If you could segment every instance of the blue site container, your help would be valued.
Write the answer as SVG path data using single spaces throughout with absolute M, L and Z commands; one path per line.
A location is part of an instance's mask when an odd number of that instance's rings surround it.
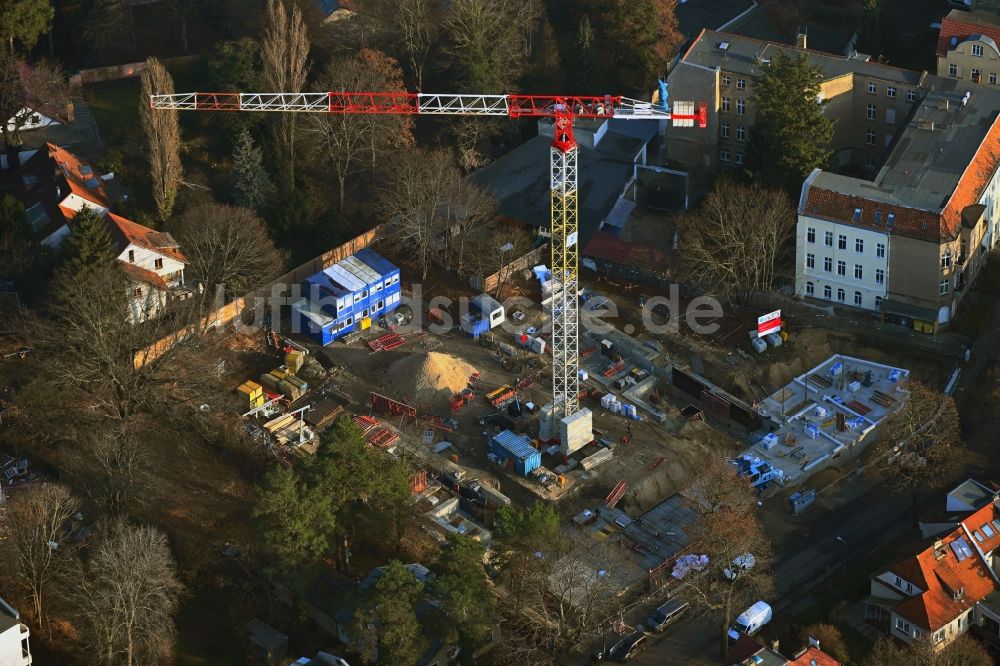
M 400 272 L 398 268 L 371 250 L 364 249 L 344 259 L 305 279 L 304 284 L 310 305 L 307 312 L 301 308 L 294 313 L 302 326 L 301 330 L 324 344 L 356 330 L 366 330 L 382 316 L 395 310 L 400 304 L 401 293 Z M 327 321 L 317 313 L 324 313 L 333 320 Z
M 508 460 L 512 462 L 513 470 L 521 476 L 526 476 L 541 466 L 541 452 L 533 447 L 529 438 L 524 435 L 519 435 L 508 430 L 504 430 L 490 439 L 490 452 L 494 454 L 505 467 Z

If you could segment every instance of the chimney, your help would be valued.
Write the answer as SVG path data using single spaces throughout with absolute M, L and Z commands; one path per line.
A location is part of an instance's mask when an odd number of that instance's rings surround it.
M 815 647 L 816 649 L 820 649 L 820 641 L 811 636 L 809 636 L 808 639 L 808 643 L 810 647 Z
M 770 647 L 772 651 L 777 652 L 779 652 L 780 644 L 780 640 L 778 639 L 774 639 L 771 643 Z
M 75 110 L 74 105 L 72 101 L 68 101 L 66 105 L 66 117 L 67 121 L 71 124 L 75 122 Z
M 949 108 L 949 103 L 948 98 L 942 97 L 938 99 L 938 109 L 946 112 Z
M 919 129 L 934 131 L 934 122 L 926 119 L 921 119 L 923 120 L 918 120 L 917 125 Z
M 795 44 L 797 49 L 807 49 L 807 27 L 803 26 L 797 27 Z

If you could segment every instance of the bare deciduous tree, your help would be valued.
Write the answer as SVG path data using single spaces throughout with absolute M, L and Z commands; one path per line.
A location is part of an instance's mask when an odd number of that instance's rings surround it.
M 442 27 L 443 13 L 440 0 L 398 0 L 395 4 L 395 11 L 391 14 L 393 22 L 402 50 L 406 55 L 413 79 L 416 91 L 422 90 L 424 71 L 429 53 L 440 37 Z
M 531 38 L 541 14 L 539 3 L 534 0 L 454 0 L 445 25 L 450 39 L 450 51 L 459 68 L 461 83 L 467 90 L 486 91 L 501 91 L 509 89 L 519 77 L 531 52 Z
M 164 534 L 154 527 L 133 525 L 122 517 L 97 524 L 95 542 L 89 550 L 89 556 L 73 575 L 67 594 L 80 619 L 85 639 L 101 662 L 107 664 L 137 664 L 168 663 L 171 659 L 176 631 L 173 620 L 183 589 L 177 578 L 176 565 Z
M 892 638 L 884 637 L 876 642 L 872 651 L 864 662 L 864 666 L 991 666 L 995 663 L 989 653 L 974 639 L 967 634 L 959 636 L 943 648 L 935 643 L 931 634 L 926 634 L 909 645 L 901 645 Z
M 496 273 L 497 281 L 492 295 L 501 303 L 505 297 L 514 273 L 514 262 L 526 254 L 531 248 L 531 240 L 529 234 L 522 228 L 514 225 L 497 223 L 493 225 L 480 225 L 470 230 L 471 239 L 470 246 L 475 270 L 484 278 Z
M 187 210 L 170 225 L 187 257 L 186 274 L 201 286 L 203 304 L 214 303 L 215 288 L 222 286 L 229 297 L 244 295 L 280 274 L 284 260 L 270 238 L 265 224 L 252 209 L 214 203 L 207 203 Z
M 44 626 L 45 597 L 48 591 L 50 581 L 57 575 L 61 559 L 66 553 L 66 548 L 61 548 L 70 520 L 79 511 L 80 503 L 65 486 L 45 484 L 23 489 L 12 496 L 6 511 L 6 521 L 9 538 L 8 545 L 18 580 L 31 597 L 34 622 L 39 626 Z
M 683 248 L 682 270 L 686 278 L 707 292 L 744 301 L 756 293 L 770 291 L 773 287 L 776 268 L 784 256 L 795 225 L 795 212 L 787 195 L 779 190 L 768 190 L 757 184 L 745 185 L 723 179 L 699 207 L 682 217 L 679 224 Z
M 70 98 L 70 89 L 63 71 L 57 64 L 42 61 L 32 66 L 17 62 L 12 55 L 0 50 L 0 115 L 5 121 L 0 123 L 0 132 L 7 148 L 15 148 L 21 145 L 20 133 L 36 113 L 58 118 L 65 116 Z
M 261 49 L 263 66 L 262 81 L 268 92 L 297 93 L 304 89 L 308 68 L 309 39 L 301 11 L 295 3 L 286 4 L 283 0 L 268 0 Z M 294 185 L 295 133 L 295 113 L 281 113 L 275 118 L 273 126 L 276 146 L 283 159 L 287 162 L 288 186 Z
M 151 109 L 148 97 L 153 94 L 172 94 L 174 90 L 173 80 L 163 65 L 153 57 L 146 60 L 146 66 L 141 75 L 140 117 L 146 137 L 153 197 L 160 220 L 167 220 L 172 214 L 182 176 L 182 168 L 180 157 L 181 137 L 176 109 Z
M 911 494 L 914 520 L 916 522 L 916 504 L 918 493 L 947 487 L 964 466 L 965 448 L 961 437 L 959 415 L 953 398 L 933 390 L 918 381 L 910 380 L 906 386 L 905 404 L 882 423 L 879 430 L 879 439 L 870 462 L 866 469 L 887 491 L 897 494 Z
M 96 0 L 84 28 L 84 35 L 89 43 L 100 50 L 113 50 L 121 40 L 127 39 L 132 51 L 136 49 L 133 9 L 134 2 L 130 0 Z
M 303 133 L 307 150 L 324 170 L 332 166 L 337 176 L 339 208 L 343 209 L 347 179 L 361 171 L 374 169 L 380 155 L 390 152 L 395 156 L 400 148 L 412 146 L 414 142 L 411 132 L 413 122 L 409 117 L 393 115 L 366 115 L 312 114 L 307 118 Z M 317 89 L 323 91 L 404 91 L 401 69 L 395 60 L 378 51 L 363 49 L 356 54 L 331 60 L 317 83 Z
M 756 500 L 746 479 L 739 477 L 734 466 L 724 459 L 716 457 L 709 460 L 702 472 L 685 491 L 689 504 L 698 515 L 697 521 L 687 530 L 691 541 L 692 552 L 709 557 L 709 567 L 701 572 L 688 574 L 682 593 L 697 611 L 715 620 L 720 632 L 720 653 L 724 655 L 727 647 L 727 631 L 737 615 L 753 602 L 765 596 L 771 591 L 773 583 L 769 570 L 771 545 L 760 524 L 756 511 Z M 735 567 L 733 562 L 748 553 L 756 560 L 752 568 Z

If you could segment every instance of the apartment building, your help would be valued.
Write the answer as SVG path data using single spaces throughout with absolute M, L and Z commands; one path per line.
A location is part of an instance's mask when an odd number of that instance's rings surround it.
M 942 20 L 936 49 L 937 75 L 993 86 L 1000 86 L 1000 1 L 991 0 L 978 3 L 972 11 L 953 10 Z
M 28 626 L 21 622 L 19 613 L 0 597 L 0 666 L 31 666 L 32 660 L 29 643 L 30 632 Z
M 803 184 L 798 210 L 795 292 L 799 296 L 872 311 L 884 319 L 932 334 L 951 320 L 997 239 L 996 204 L 997 200 L 1000 129 L 996 113 L 1000 106 L 1000 91 L 944 77 L 927 76 L 924 81 L 929 90 L 892 142 L 882 168 L 870 179 L 815 170 Z
M 746 162 L 746 147 L 757 113 L 753 100 L 755 81 L 760 78 L 773 57 L 780 52 L 792 57 L 805 56 L 822 74 L 819 102 L 824 114 L 835 121 L 831 148 L 834 152 L 833 169 L 873 175 L 898 130 L 926 92 L 924 74 L 871 62 L 865 54 L 840 55 L 807 49 L 807 35 L 799 34 L 797 46 L 767 42 L 727 33 L 705 30 L 694 41 L 670 72 L 668 79 L 673 96 L 708 103 L 708 129 L 669 127 L 666 135 L 667 157 L 672 165 L 689 171 L 696 182 L 707 183 L 717 169 L 740 168 Z

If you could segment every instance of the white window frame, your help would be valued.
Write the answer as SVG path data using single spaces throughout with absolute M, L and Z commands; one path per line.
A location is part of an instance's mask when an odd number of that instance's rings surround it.
M 884 269 L 880 268 L 875 268 L 875 283 L 878 285 L 884 285 L 885 281 L 885 273 Z
M 863 304 L 863 297 L 861 291 L 854 291 L 854 302 L 855 306 L 861 307 Z
M 855 252 L 859 254 L 864 253 L 864 239 L 860 238 L 855 238 Z
M 873 82 L 869 82 L 867 88 L 868 86 L 868 93 L 871 94 L 877 94 L 877 84 Z
M 877 111 L 877 106 L 874 104 L 868 104 L 866 108 L 866 119 L 870 121 L 876 119 Z
M 810 269 L 815 269 L 815 255 L 812 253 L 806 253 L 806 267 Z
M 724 86 L 730 86 L 731 82 L 731 77 L 727 74 L 722 74 L 720 78 L 721 85 Z
M 738 125 L 736 129 L 736 140 L 740 142 L 745 142 L 746 131 L 745 127 L 742 125 Z
M 841 233 L 838 237 L 838 244 L 837 246 L 838 250 L 842 250 L 847 251 L 847 236 Z
M 828 247 L 833 247 L 834 235 L 832 231 L 826 231 L 824 238 L 824 245 Z
M 875 145 L 876 139 L 876 132 L 873 130 L 866 130 L 866 145 Z
M 990 72 L 988 75 L 988 83 L 992 85 L 996 85 L 997 83 L 997 73 L 995 72 Z
M 886 246 L 882 243 L 878 243 L 876 246 L 876 258 L 884 258 L 886 255 Z
M 888 86 L 886 89 L 886 93 L 887 97 L 894 98 L 896 97 L 896 93 L 897 89 L 893 86 Z
M 914 90 L 907 90 L 906 92 L 906 96 L 907 102 L 912 102 L 916 101 L 916 91 Z
M 948 76 L 953 77 L 958 77 L 958 69 L 956 64 L 950 62 L 948 70 Z
M 723 138 L 730 138 L 730 123 L 720 123 L 720 133 Z
M 983 57 L 983 49 L 982 45 L 978 44 L 971 44 L 971 55 L 975 57 Z
M 734 156 L 734 163 L 737 165 L 743 165 L 744 158 L 743 153 L 736 153 Z
M 842 288 L 837 288 L 837 301 L 842 303 L 846 303 L 846 291 Z
M 721 110 L 724 112 L 729 112 L 731 104 L 729 97 L 721 97 Z
M 832 287 L 829 285 L 824 285 L 824 298 L 827 300 L 832 300 Z
M 741 78 L 737 78 L 736 85 L 737 89 L 745 90 L 746 88 L 746 83 L 745 79 Z
M 815 284 L 811 281 L 807 281 L 805 289 L 806 295 L 811 296 L 815 296 Z
M 722 149 L 720 152 L 720 161 L 728 163 L 730 160 L 730 154 L 728 150 Z
M 947 295 L 950 291 L 950 281 L 947 279 L 943 279 L 939 284 L 939 295 Z
M 860 264 L 855 264 L 854 269 L 854 275 L 855 279 L 859 280 L 863 280 L 863 266 Z
M 846 261 L 842 260 L 837 260 L 837 275 L 839 276 L 846 277 Z
M 824 257 L 824 271 L 828 273 L 832 273 L 833 269 L 833 265 L 832 261 L 833 261 L 831 257 Z
M 737 115 L 745 115 L 746 109 L 746 103 L 744 99 L 737 99 L 736 110 Z

